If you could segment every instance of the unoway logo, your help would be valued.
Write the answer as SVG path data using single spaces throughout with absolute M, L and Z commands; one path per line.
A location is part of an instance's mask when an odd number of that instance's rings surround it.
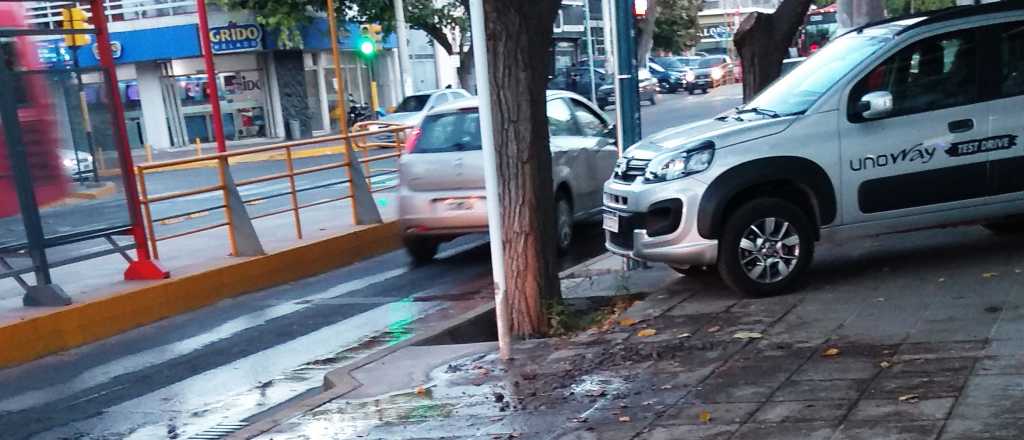
M 919 144 L 893 153 L 866 156 L 862 158 L 850 161 L 850 167 L 852 171 L 861 171 L 867 169 L 872 169 L 882 167 L 893 166 L 905 162 L 918 162 L 922 164 L 927 164 L 934 158 L 936 151 L 936 147 L 925 147 L 924 144 Z

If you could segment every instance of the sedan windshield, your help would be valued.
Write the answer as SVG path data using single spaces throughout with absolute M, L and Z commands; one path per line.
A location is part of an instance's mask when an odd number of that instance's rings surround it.
M 891 37 L 851 34 L 833 41 L 816 54 L 805 61 L 788 74 L 775 82 L 748 104 L 746 108 L 756 108 L 769 110 L 780 115 L 792 115 L 804 112 L 835 84 L 853 69 L 878 50 L 888 41 Z
M 720 58 L 714 57 L 710 57 L 706 58 L 703 58 L 699 60 L 697 67 L 700 68 L 711 68 L 719 65 L 723 63 Z

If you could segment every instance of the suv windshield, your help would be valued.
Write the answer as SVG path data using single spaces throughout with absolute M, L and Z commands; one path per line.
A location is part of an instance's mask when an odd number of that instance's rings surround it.
M 711 68 L 719 65 L 723 63 L 719 57 L 710 57 L 704 58 L 699 60 L 697 67 L 700 68 Z
M 422 123 L 420 138 L 414 145 L 413 153 L 437 153 L 482 150 L 482 145 L 479 122 L 479 115 L 475 108 L 471 110 L 440 114 L 428 116 Z
M 395 109 L 395 113 L 418 112 L 423 110 L 430 98 L 430 95 L 412 95 L 405 98 Z
M 892 37 L 851 34 L 834 41 L 767 88 L 745 107 L 750 108 L 757 108 L 769 110 L 782 115 L 792 115 L 804 112 L 843 77 L 889 41 Z
M 678 70 L 684 67 L 675 60 L 675 59 L 667 57 L 655 57 L 653 59 L 655 63 L 665 69 L 672 70 Z
M 698 65 L 700 58 L 690 57 L 681 57 L 676 59 L 679 64 L 684 67 L 694 67 Z

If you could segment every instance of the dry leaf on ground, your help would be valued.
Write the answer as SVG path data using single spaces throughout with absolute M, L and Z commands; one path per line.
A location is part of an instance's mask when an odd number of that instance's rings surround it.
M 415 393 L 418 395 L 423 395 L 426 393 L 427 389 L 423 386 L 421 385 L 416 388 Z
M 822 353 L 822 356 L 827 357 L 839 356 L 840 352 L 839 348 L 831 347 L 827 349 Z
M 712 326 L 707 328 L 706 331 L 709 333 L 713 333 L 718 332 L 721 328 L 722 327 L 715 325 L 717 326 Z
M 679 335 L 678 334 L 677 338 L 687 338 L 692 336 L 692 334 L 690 333 L 684 333 Z
M 992 272 L 988 272 L 990 273 L 986 273 L 982 274 L 982 277 L 985 278 L 989 278 L 994 277 L 998 275 L 998 273 Z
M 705 410 L 704 410 L 700 412 L 699 416 L 699 420 L 703 423 L 710 423 L 712 416 L 710 412 Z
M 638 332 L 636 336 L 643 337 L 648 337 L 653 336 L 657 334 L 657 330 L 653 329 L 645 329 Z
M 638 322 L 636 320 L 629 318 L 623 318 L 618 321 L 619 326 L 624 327 L 629 327 L 634 325 Z
M 618 419 L 619 422 L 628 423 L 626 422 L 631 422 L 631 418 L 628 416 L 620 416 Z
M 889 362 L 887 361 L 884 361 L 880 362 L 879 366 L 884 369 L 891 367 L 893 365 Z
M 908 395 L 903 395 L 897 398 L 901 402 L 914 403 L 918 402 L 919 398 L 919 394 L 906 394 Z
M 733 338 L 745 340 L 754 339 L 758 339 L 763 337 L 762 333 L 746 331 L 741 331 L 733 335 Z

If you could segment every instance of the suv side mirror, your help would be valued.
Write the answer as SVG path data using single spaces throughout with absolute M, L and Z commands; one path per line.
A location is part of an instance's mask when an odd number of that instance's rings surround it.
M 886 91 L 877 91 L 865 94 L 858 103 L 857 108 L 857 112 L 866 119 L 878 119 L 889 115 L 893 109 L 893 99 L 892 94 Z

